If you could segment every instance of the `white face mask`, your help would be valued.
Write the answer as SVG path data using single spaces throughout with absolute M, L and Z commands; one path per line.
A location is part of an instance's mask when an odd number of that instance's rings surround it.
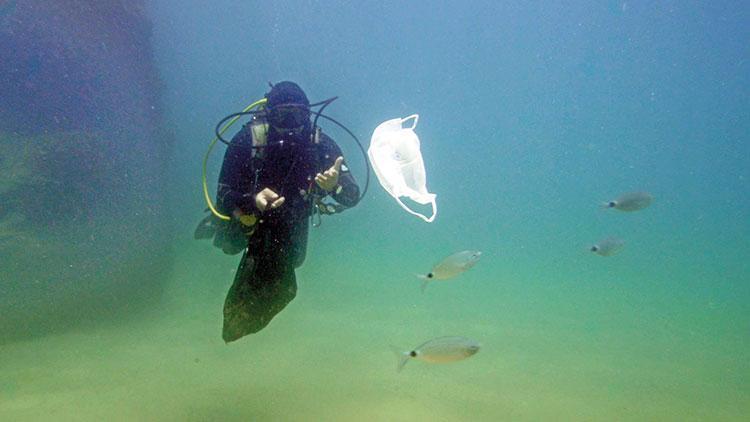
M 380 124 L 373 133 L 368 153 L 371 164 L 378 179 L 383 188 L 408 212 L 421 218 L 427 222 L 432 222 L 436 216 L 436 195 L 428 192 L 426 186 L 426 177 L 424 165 L 420 150 L 420 141 L 414 130 L 417 124 L 419 116 L 415 114 L 402 119 L 398 118 L 386 121 Z M 401 201 L 400 197 L 407 197 L 420 204 L 432 204 L 432 216 L 428 217 L 412 210 Z M 411 119 L 415 120 L 411 127 L 403 128 L 402 124 Z

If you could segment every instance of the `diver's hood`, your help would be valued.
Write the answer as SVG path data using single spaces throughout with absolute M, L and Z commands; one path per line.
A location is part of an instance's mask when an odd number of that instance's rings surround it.
M 287 104 L 297 104 L 309 107 L 310 103 L 308 98 L 304 91 L 296 83 L 288 81 L 282 81 L 273 85 L 271 90 L 266 95 L 267 101 L 266 106 L 270 108 Z

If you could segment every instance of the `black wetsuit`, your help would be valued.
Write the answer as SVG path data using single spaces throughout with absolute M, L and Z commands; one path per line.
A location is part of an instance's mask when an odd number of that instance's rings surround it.
M 310 217 L 313 208 L 312 197 L 326 195 L 314 182 L 315 175 L 328 170 L 342 153 L 337 144 L 329 137 L 321 133 L 317 145 L 311 141 L 310 130 L 300 135 L 281 135 L 270 129 L 268 135 L 268 147 L 252 150 L 252 133 L 248 123 L 232 140 L 225 154 L 220 176 L 217 202 L 221 211 L 229 216 L 237 207 L 245 213 L 258 215 L 258 222 L 248 236 L 248 247 L 244 253 L 225 302 L 223 334 L 224 341 L 229 342 L 260 330 L 295 297 L 297 288 L 295 270 L 305 259 Z M 359 188 L 344 163 L 339 176 L 340 191 L 329 194 L 342 207 L 353 207 L 359 201 Z M 286 199 L 278 209 L 260 213 L 255 206 L 255 195 L 267 187 Z

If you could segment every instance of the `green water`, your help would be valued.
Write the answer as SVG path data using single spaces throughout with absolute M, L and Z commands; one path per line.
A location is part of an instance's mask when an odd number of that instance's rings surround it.
M 176 255 L 169 279 L 135 279 L 132 286 L 166 283 L 164 295 L 130 317 L 0 346 L 0 420 L 333 421 L 744 421 L 750 413 L 750 256 L 749 148 L 748 7 L 728 2 L 657 3 L 611 2 L 433 4 L 426 2 L 275 2 L 272 7 L 226 1 L 209 10 L 170 0 L 151 3 L 154 55 L 164 83 L 165 127 L 176 139 L 167 179 Z M 261 332 L 227 345 L 221 341 L 222 306 L 239 260 L 190 237 L 205 205 L 199 188 L 200 163 L 217 121 L 263 96 L 267 82 L 286 79 L 297 81 L 314 101 L 340 96 L 325 112 L 346 124 L 368 145 L 371 132 L 382 121 L 417 113 L 429 191 L 437 193 L 438 217 L 431 225 L 405 213 L 372 179 L 369 194 L 359 205 L 311 230 L 306 263 L 297 271 L 298 297 Z M 480 352 L 464 361 L 441 365 L 412 360 L 398 373 L 391 345 L 408 350 L 431 338 L 448 335 L 464 336 L 481 342 Z M 445 256 L 467 248 L 484 252 L 478 265 L 455 279 L 430 284 L 423 294 L 417 277 Z M 599 204 L 634 189 L 654 194 L 654 205 L 632 214 L 600 209 Z M 366 167 L 355 144 L 342 132 L 326 124 L 323 128 L 338 142 L 361 185 Z M 609 235 L 625 239 L 622 253 L 607 258 L 589 253 L 589 245 Z M 214 190 L 223 151 L 220 147 L 209 160 L 208 183 Z
M 699 283 L 680 274 L 677 281 L 667 273 L 643 277 L 642 270 L 628 266 L 640 258 L 630 250 L 606 259 L 577 250 L 561 255 L 546 250 L 528 253 L 508 239 L 497 241 L 495 250 L 488 250 L 474 269 L 451 281 L 431 284 L 423 295 L 413 274 L 434 262 L 434 251 L 451 249 L 425 241 L 424 251 L 377 250 L 341 226 L 356 219 L 355 210 L 312 232 L 308 261 L 298 272 L 299 296 L 262 332 L 226 346 L 220 339 L 221 309 L 238 257 L 225 257 L 208 244 L 178 238 L 179 255 L 161 307 L 132 321 L 2 346 L 0 417 L 7 420 L 419 420 L 743 420 L 748 411 L 748 335 L 743 305 L 730 300 L 679 296 L 667 287 L 643 294 L 644 285 Z M 443 365 L 409 362 L 401 373 L 395 371 L 396 360 L 388 345 L 410 348 L 439 335 L 465 335 L 483 343 L 479 353 L 466 361 Z M 425 227 L 405 224 L 418 232 Z

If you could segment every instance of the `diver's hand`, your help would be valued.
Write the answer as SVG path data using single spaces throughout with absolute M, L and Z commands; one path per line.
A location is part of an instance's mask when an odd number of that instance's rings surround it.
M 316 175 L 315 180 L 318 186 L 327 192 L 330 192 L 334 190 L 338 184 L 340 170 L 343 162 L 343 157 L 339 156 L 332 167 L 323 173 L 319 173 Z
M 272 190 L 268 188 L 265 188 L 256 195 L 255 200 L 256 208 L 262 212 L 269 210 L 276 209 L 284 203 L 285 199 L 284 197 L 281 197 Z

